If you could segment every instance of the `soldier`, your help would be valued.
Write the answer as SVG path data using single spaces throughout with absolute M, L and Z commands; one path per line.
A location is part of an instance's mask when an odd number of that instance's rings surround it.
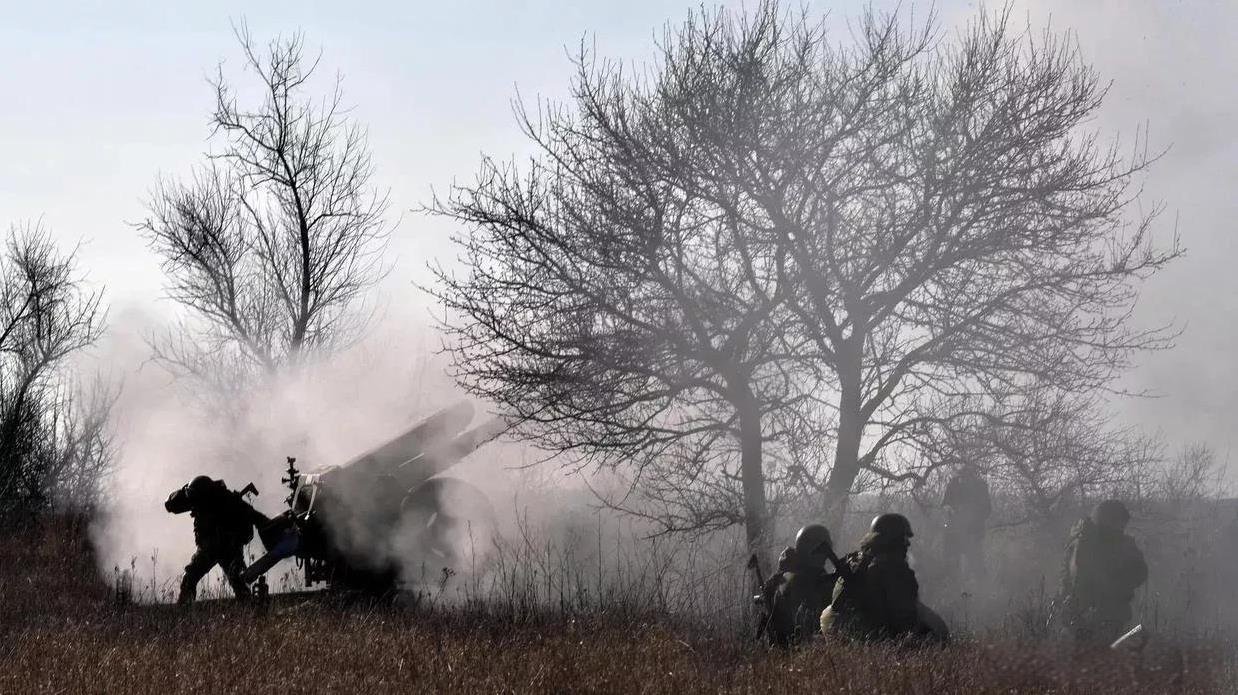
M 762 616 L 764 632 L 769 644 L 785 647 L 808 642 L 819 629 L 819 616 L 829 601 L 836 576 L 826 570 L 825 563 L 833 557 L 832 540 L 827 528 L 818 524 L 811 524 L 799 529 L 793 547 L 785 548 L 779 559 L 778 571 L 765 582 L 762 591 L 767 613 Z
M 919 588 L 915 573 L 906 560 L 913 533 L 909 521 L 901 514 L 887 513 L 874 517 L 869 533 L 861 540 L 861 549 L 844 557 L 838 570 L 840 581 L 836 584 L 831 604 L 821 615 L 821 632 L 863 640 L 917 637 L 940 641 L 948 640 L 948 631 L 943 620 L 919 601 Z
M 237 598 L 243 600 L 250 598 L 250 589 L 241 577 L 245 567 L 243 556 L 244 547 L 252 539 L 254 526 L 267 520 L 243 499 L 243 493 L 230 490 L 222 480 L 214 480 L 206 476 L 197 476 L 187 485 L 173 492 L 165 503 L 165 510 L 174 514 L 189 512 L 194 520 L 194 535 L 197 548 L 185 570 L 177 602 L 180 606 L 194 602 L 198 582 L 216 563 L 220 566 Z
M 1085 518 L 1073 529 L 1063 569 L 1064 617 L 1079 646 L 1106 645 L 1118 638 L 1131 618 L 1131 605 L 1135 590 L 1147 581 L 1148 569 L 1143 554 L 1125 530 L 1131 515 L 1122 502 L 1110 499 L 1098 504 L 1090 519 Z
M 942 507 L 947 510 L 948 518 L 944 548 L 947 565 L 952 576 L 959 576 L 963 571 L 965 562 L 967 571 L 978 579 L 983 579 L 985 572 L 983 549 L 986 522 L 991 513 L 991 499 L 988 485 L 973 464 L 964 464 L 948 483 L 942 501 Z

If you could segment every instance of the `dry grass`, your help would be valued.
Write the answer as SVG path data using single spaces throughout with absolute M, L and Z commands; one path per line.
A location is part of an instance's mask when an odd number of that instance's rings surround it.
M 686 625 L 672 626 L 657 616 L 599 615 L 570 619 L 505 612 L 501 605 L 454 612 L 285 597 L 264 609 L 245 608 L 228 601 L 207 602 L 186 613 L 166 606 L 121 607 L 114 604 L 111 590 L 97 578 L 81 528 L 64 526 L 31 530 L 0 540 L 0 592 L 0 693 L 68 692 L 137 693 L 200 692 L 676 692 L 1011 693 L 1229 693 L 1234 680 L 1233 661 L 1216 651 L 1159 649 L 1140 659 L 1109 654 L 1081 659 L 1059 658 L 1049 646 L 959 645 L 946 650 L 906 650 L 823 644 L 794 654 L 772 653 Z

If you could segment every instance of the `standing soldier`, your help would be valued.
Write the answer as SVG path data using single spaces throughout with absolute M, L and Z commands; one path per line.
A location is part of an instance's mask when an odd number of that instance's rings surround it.
M 819 524 L 811 524 L 799 529 L 793 547 L 785 548 L 779 559 L 778 571 L 765 582 L 761 592 L 766 613 L 760 617 L 768 644 L 786 647 L 808 642 L 819 629 L 819 616 L 828 603 L 834 586 L 835 575 L 827 571 L 825 565 L 833 556 L 832 541 L 828 528 Z
M 177 603 L 183 605 L 192 603 L 196 596 L 196 586 L 214 565 L 219 565 L 238 599 L 244 600 L 250 598 L 250 589 L 241 577 L 245 567 L 243 555 L 244 546 L 252 539 L 254 526 L 267 520 L 242 498 L 244 493 L 229 490 L 222 480 L 214 480 L 206 476 L 197 476 L 187 485 L 173 492 L 165 503 L 165 510 L 174 514 L 189 512 L 194 520 L 194 532 L 196 551 L 185 568 Z
M 968 462 L 948 482 L 941 505 L 947 510 L 948 518 L 944 547 L 947 565 L 952 577 L 961 576 L 966 562 L 966 570 L 978 580 L 985 578 L 984 545 L 986 523 L 991 513 L 991 500 L 989 486 L 974 466 Z
M 1148 570 L 1143 554 L 1130 536 L 1123 531 L 1131 518 L 1126 506 L 1118 500 L 1105 500 L 1096 506 L 1091 519 L 1083 519 L 1072 532 L 1063 569 L 1064 616 L 1078 646 L 1107 645 L 1118 638 L 1131 618 L 1131 605 L 1136 589 L 1146 583 Z
M 876 516 L 870 527 L 870 532 L 861 540 L 861 549 L 846 556 L 838 569 L 840 581 L 835 585 L 832 604 L 821 614 L 821 628 L 824 633 L 841 635 L 860 640 L 918 637 L 939 641 L 948 640 L 948 630 L 943 620 L 919 601 L 919 586 L 914 572 L 908 564 L 907 555 L 913 533 L 908 518 L 896 513 L 887 513 Z

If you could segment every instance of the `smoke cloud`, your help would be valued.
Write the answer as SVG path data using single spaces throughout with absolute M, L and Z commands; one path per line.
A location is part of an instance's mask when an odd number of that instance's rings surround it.
M 211 413 L 192 384 L 177 380 L 165 367 L 152 361 L 144 336 L 159 323 L 158 317 L 131 309 L 114 318 L 109 334 L 94 356 L 97 368 L 123 380 L 123 389 L 112 416 L 118 456 L 103 508 L 92 532 L 104 576 L 132 567 L 140 586 L 158 586 L 162 592 L 173 585 L 193 551 L 192 521 L 188 515 L 169 515 L 162 507 L 167 495 L 199 474 L 223 479 L 233 490 L 253 481 L 261 495 L 250 500 L 259 511 L 272 516 L 284 510 L 288 489 L 279 481 L 290 455 L 303 472 L 340 464 L 404 432 L 433 413 L 466 398 L 448 377 L 444 360 L 434 355 L 439 340 L 433 330 L 415 321 L 387 319 L 356 345 L 337 355 L 277 376 L 239 401 L 226 403 L 230 418 Z M 488 443 L 451 469 L 450 474 L 482 489 L 497 509 L 509 510 L 515 476 L 509 470 L 527 457 L 523 449 L 497 441 Z M 485 405 L 474 402 L 474 426 L 487 417 Z M 256 554 L 263 552 L 257 538 L 249 548 Z

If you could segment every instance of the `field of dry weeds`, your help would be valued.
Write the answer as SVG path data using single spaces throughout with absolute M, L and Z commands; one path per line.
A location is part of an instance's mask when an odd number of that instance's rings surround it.
M 83 525 L 63 523 L 10 534 L 0 542 L 0 693 L 355 692 L 579 692 L 662 693 L 731 692 L 954 693 L 1231 693 L 1236 680 L 1233 657 L 1216 649 L 1158 647 L 1138 658 L 1111 654 L 1077 658 L 1057 655 L 1049 645 L 959 644 L 945 650 L 875 649 L 832 644 L 788 654 L 765 651 L 732 636 L 710 634 L 689 624 L 673 624 L 660 616 L 619 613 L 570 618 L 515 613 L 497 605 L 456 612 L 350 603 L 321 598 L 283 597 L 263 608 L 238 606 L 227 600 L 205 602 L 187 612 L 167 606 L 120 606 L 94 569 Z

